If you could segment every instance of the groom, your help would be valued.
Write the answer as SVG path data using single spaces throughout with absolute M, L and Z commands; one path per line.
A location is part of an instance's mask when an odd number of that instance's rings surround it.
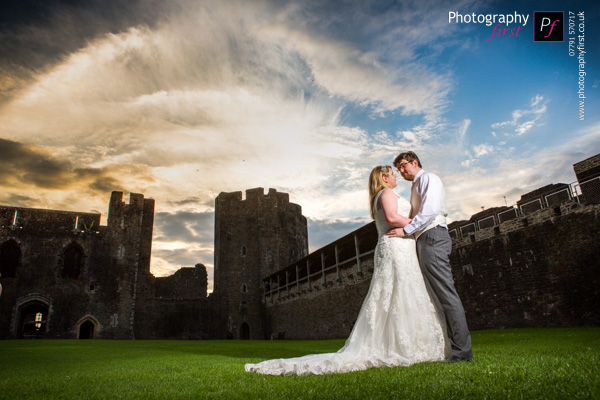
M 411 222 L 403 228 L 394 229 L 388 232 L 388 236 L 396 236 L 403 237 L 411 234 L 415 236 L 418 258 L 426 284 L 438 310 L 445 318 L 447 331 L 451 344 L 451 353 L 446 362 L 472 361 L 471 339 L 463 306 L 454 286 L 449 257 L 452 247 L 452 243 L 448 233 L 445 216 L 447 215 L 444 189 L 440 179 L 437 175 L 424 171 L 416 154 L 411 151 L 398 154 L 393 164 L 404 179 L 413 182 L 411 192 Z

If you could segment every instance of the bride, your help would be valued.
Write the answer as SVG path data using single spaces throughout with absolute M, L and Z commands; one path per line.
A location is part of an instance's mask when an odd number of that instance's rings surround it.
M 410 203 L 391 190 L 396 187 L 396 178 L 390 166 L 377 166 L 370 172 L 369 189 L 371 216 L 375 221 L 378 234 L 378 242 L 374 254 L 374 270 L 369 290 L 352 331 L 343 348 L 335 353 L 315 354 L 294 358 L 269 360 L 256 364 L 245 364 L 245 371 L 273 375 L 295 375 L 341 373 L 376 367 L 408 366 L 419 362 L 443 360 L 445 355 L 445 336 L 438 316 L 426 288 L 417 259 L 415 240 L 411 238 L 388 237 L 386 233 L 393 227 L 402 227 L 409 223 Z

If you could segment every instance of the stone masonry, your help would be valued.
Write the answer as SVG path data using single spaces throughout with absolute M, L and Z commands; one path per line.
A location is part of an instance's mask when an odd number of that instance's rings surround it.
M 37 337 L 64 338 L 93 337 L 123 339 L 133 339 L 136 303 L 136 286 L 141 270 L 149 270 L 154 208 L 154 201 L 137 194 L 131 194 L 129 205 L 122 203 L 122 192 L 113 192 L 110 200 L 108 224 L 101 227 L 99 214 L 69 212 L 0 206 L 0 268 L 3 290 L 0 300 L 0 337 L 7 338 Z

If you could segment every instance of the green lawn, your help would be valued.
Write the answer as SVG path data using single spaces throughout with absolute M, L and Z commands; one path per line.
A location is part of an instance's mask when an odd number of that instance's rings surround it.
M 257 375 L 243 372 L 243 364 L 271 358 L 290 357 L 313 353 L 337 351 L 343 344 L 344 340 L 322 341 L 180 341 L 36 340 L 0 341 L 0 399 L 308 399 L 338 398 L 343 399 L 454 399 L 475 398 L 498 399 L 600 399 L 600 328 L 533 329 L 481 331 L 472 332 L 475 358 L 473 362 L 456 364 L 426 363 L 404 368 L 382 368 L 353 373 L 322 376 L 286 377 Z

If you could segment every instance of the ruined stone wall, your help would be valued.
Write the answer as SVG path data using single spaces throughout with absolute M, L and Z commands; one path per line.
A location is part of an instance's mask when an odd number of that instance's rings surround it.
M 138 270 L 149 271 L 153 211 L 150 216 L 143 214 L 154 207 L 153 201 L 132 193 L 129 206 L 122 203 L 122 192 L 112 192 L 109 210 L 109 224 L 100 227 L 100 214 L 94 214 L 0 206 L 0 267 L 4 273 L 13 267 L 15 272 L 2 275 L 3 294 L 0 298 L 0 338 L 22 338 L 24 324 L 39 312 L 43 317 L 40 332 L 27 332 L 25 336 L 35 336 L 43 333 L 43 337 L 54 338 L 77 338 L 81 332 L 81 325 L 87 323 L 91 328 L 93 337 L 126 339 L 133 338 L 136 281 Z M 12 255 L 18 253 L 17 266 L 11 265 Z
M 154 284 L 155 290 L 155 297 L 167 299 L 198 299 L 207 297 L 207 271 L 205 266 L 201 264 L 197 264 L 194 268 L 182 268 L 178 270 L 171 276 L 155 278 Z
M 134 193 L 130 195 L 129 204 L 123 203 L 123 192 L 113 192 L 110 199 L 107 226 L 100 226 L 100 214 L 35 209 L 0 206 L 0 269 L 3 273 L 2 279 L 3 292 L 0 298 L 0 338 L 40 337 L 51 338 L 79 338 L 81 333 L 96 338 L 129 339 L 221 339 L 227 337 L 227 321 L 223 299 L 207 295 L 207 269 L 199 263 L 195 268 L 183 268 L 170 277 L 156 278 L 149 272 L 154 212 L 154 201 Z M 39 313 L 43 315 L 39 329 L 23 334 L 22 325 Z M 78 271 L 70 276 L 64 276 L 65 260 L 73 255 L 80 262 Z M 81 329 L 86 323 L 91 326 L 91 330 Z M 34 320 L 26 326 L 36 325 Z M 68 249 L 77 249 L 69 254 Z
M 210 339 L 224 339 L 226 335 L 226 320 L 218 311 L 223 308 L 210 296 L 203 298 L 188 299 L 182 298 L 158 298 L 148 299 L 144 302 L 149 306 L 142 309 L 136 313 L 136 339 L 182 339 L 187 340 Z
M 138 285 L 135 335 L 136 339 L 222 339 L 226 337 L 226 320 L 222 315 L 223 306 L 212 296 L 207 296 L 207 274 L 206 267 L 200 263 L 192 268 L 182 268 L 178 270 L 171 276 L 156 278 L 152 276 L 148 279 L 138 281 Z

